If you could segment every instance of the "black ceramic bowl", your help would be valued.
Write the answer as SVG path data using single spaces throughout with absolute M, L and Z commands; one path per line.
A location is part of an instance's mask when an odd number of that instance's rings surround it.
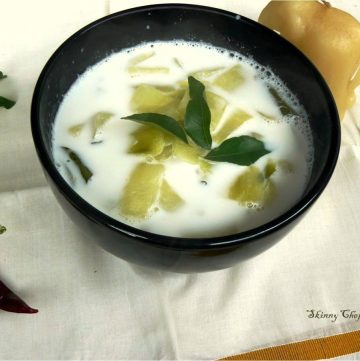
M 207 7 L 178 4 L 168 4 L 141 7 L 113 14 L 86 26 L 63 43 L 50 59 L 41 73 L 34 92 L 31 114 L 32 132 L 36 149 L 49 183 L 60 204 L 71 219 L 90 237 L 111 253 L 133 263 L 179 272 L 195 272 L 215 270 L 229 267 L 240 261 L 258 254 L 271 246 L 291 230 L 322 192 L 330 179 L 338 157 L 340 132 L 338 115 L 331 93 L 319 73 L 303 54 L 274 32 L 251 20 L 229 12 Z M 271 68 L 296 95 L 309 114 L 315 149 L 314 162 L 310 180 L 302 197 L 291 209 L 266 224 L 242 233 L 216 238 L 186 239 L 158 235 L 139 230 L 115 220 L 102 213 L 78 196 L 60 175 L 54 164 L 52 153 L 52 132 L 54 119 L 62 99 L 74 81 L 90 66 L 98 62 L 111 53 L 136 45 L 142 42 L 175 39 L 204 42 L 220 47 L 240 52 Z

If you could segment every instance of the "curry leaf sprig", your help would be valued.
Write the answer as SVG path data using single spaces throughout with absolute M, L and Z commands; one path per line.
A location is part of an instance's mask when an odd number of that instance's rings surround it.
M 0 96 L 0 107 L 4 107 L 5 109 L 9 109 L 13 107 L 15 104 L 15 102 L 9 99 L 2 96 Z M 0 80 L 7 78 L 7 75 L 0 71 Z
M 162 114 L 154 113 L 143 113 L 130 115 L 122 118 L 160 127 L 167 132 L 174 135 L 185 143 L 189 143 L 187 136 L 198 146 L 207 151 L 205 159 L 216 162 L 227 162 L 239 165 L 247 166 L 253 164 L 261 157 L 271 152 L 266 149 L 263 142 L 253 137 L 245 135 L 231 138 L 224 141 L 217 147 L 212 149 L 212 137 L 210 132 L 211 114 L 209 107 L 204 96 L 205 87 L 200 81 L 189 75 L 188 80 L 190 100 L 187 104 L 184 121 L 184 129 L 176 119 Z

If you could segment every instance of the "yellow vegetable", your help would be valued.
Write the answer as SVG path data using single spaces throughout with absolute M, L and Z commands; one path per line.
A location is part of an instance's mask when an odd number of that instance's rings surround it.
M 225 123 L 214 136 L 213 139 L 216 143 L 220 144 L 221 143 L 233 132 L 239 127 L 246 121 L 252 117 L 249 114 L 244 111 L 240 109 L 238 109 L 227 119 L 226 119 Z
M 165 210 L 169 212 L 172 212 L 176 210 L 184 204 L 184 202 L 182 198 L 178 195 L 168 183 L 165 179 L 161 186 L 159 203 L 161 207 Z
M 173 155 L 184 161 L 188 163 L 195 164 L 199 164 L 200 158 L 202 154 L 201 150 L 195 146 L 190 145 L 176 139 L 173 144 Z
M 217 77 L 215 79 L 213 83 L 217 86 L 227 91 L 231 91 L 236 89 L 238 87 L 245 81 L 242 68 L 240 65 L 234 65 L 234 66 L 222 73 Z
M 186 111 L 187 105 L 190 99 L 189 92 L 188 88 L 187 88 L 181 100 L 178 105 L 177 110 L 177 115 L 176 117 L 178 121 L 182 124 L 184 123 L 184 119 Z
M 166 135 L 162 130 L 155 127 L 147 126 L 142 126 L 131 134 L 134 138 L 134 142 L 129 149 L 127 153 L 136 154 L 140 154 L 149 156 L 154 157 L 158 156 L 162 153 L 164 148 L 166 144 Z
M 155 52 L 154 51 L 150 51 L 152 52 L 149 52 L 138 55 L 130 60 L 129 63 L 130 65 L 134 65 L 133 66 L 143 62 L 144 61 L 154 56 Z
M 131 99 L 131 106 L 133 110 L 139 112 L 143 113 L 148 112 L 157 112 L 161 109 L 165 107 L 170 105 L 174 100 L 172 94 L 166 91 L 164 91 L 153 86 L 144 84 L 137 87 L 134 92 Z
M 173 153 L 173 149 L 172 144 L 169 144 L 164 147 L 161 153 L 156 156 L 155 157 L 156 160 L 162 162 L 160 161 L 164 161 L 172 157 Z
M 270 159 L 267 163 L 265 167 L 265 177 L 267 178 L 271 177 L 272 174 L 277 170 L 277 166 L 275 162 L 274 161 Z
M 278 169 L 286 173 L 292 173 L 294 170 L 294 166 L 288 161 L 284 160 L 280 160 L 276 162 L 275 162 L 271 159 L 269 159 L 265 167 L 264 172 L 265 178 L 270 178 Z
M 210 130 L 213 131 L 215 130 L 221 118 L 228 103 L 227 103 L 225 99 L 218 95 L 212 92 L 208 91 L 206 91 L 206 99 L 211 113 L 211 117 Z
M 140 218 L 147 218 L 150 214 L 151 208 L 157 200 L 158 195 L 164 170 L 164 166 L 160 164 L 154 164 L 140 163 L 131 174 L 129 180 L 124 189 L 123 196 L 119 203 L 119 207 L 122 214 L 126 216 Z
M 133 111 L 139 113 L 145 113 L 149 112 L 158 113 L 170 116 L 176 118 L 178 114 L 179 103 L 184 95 L 185 91 L 184 89 L 176 89 L 168 87 L 157 87 L 150 85 L 143 84 L 135 88 L 131 100 L 131 106 Z
M 72 126 L 69 128 L 68 129 L 69 134 L 73 136 L 74 137 L 78 137 L 80 134 L 85 124 L 84 123 L 80 123 L 82 124 L 79 124 Z
M 169 72 L 169 68 L 163 67 L 147 67 L 133 66 L 129 66 L 128 69 L 129 74 L 133 76 L 139 76 L 151 74 L 168 74 Z
M 275 185 L 270 179 L 265 177 L 258 167 L 254 166 L 249 166 L 246 171 L 241 174 L 232 185 L 230 188 L 228 195 L 229 198 L 236 201 L 245 206 L 252 207 L 260 208 L 272 201 L 276 193 Z
M 198 71 L 192 74 L 192 76 L 202 82 L 208 80 L 209 77 L 211 77 L 224 68 L 218 67 L 217 68 L 209 69 Z
M 208 161 L 207 161 L 204 159 L 200 158 L 199 161 L 199 165 L 200 169 L 203 174 L 203 175 L 208 176 L 210 172 L 211 173 L 213 165 Z
M 271 1 L 262 11 L 259 18 L 259 22 L 276 31 L 300 49 L 317 67 L 327 82 L 334 96 L 339 113 L 340 118 L 343 118 L 345 111 L 352 106 L 355 100 L 354 90 L 360 83 L 360 23 L 351 15 L 341 10 L 331 7 L 328 2 L 308 1 Z
M 112 113 L 104 112 L 98 112 L 93 116 L 91 120 L 93 136 L 93 140 L 95 141 L 99 139 L 103 132 L 103 128 L 105 124 L 113 115 Z

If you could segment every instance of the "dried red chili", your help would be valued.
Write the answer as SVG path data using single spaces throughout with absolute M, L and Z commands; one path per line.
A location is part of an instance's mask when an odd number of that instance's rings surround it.
M 4 284 L 0 281 L 0 310 L 9 311 L 7 312 L 23 313 L 27 313 L 29 314 L 36 313 L 39 311 L 36 309 L 34 309 L 29 306 L 19 297 L 14 293 Z

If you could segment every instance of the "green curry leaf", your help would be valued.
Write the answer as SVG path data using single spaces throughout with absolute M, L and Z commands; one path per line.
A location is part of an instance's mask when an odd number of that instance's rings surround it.
M 219 147 L 213 149 L 206 155 L 205 159 L 212 161 L 219 162 L 227 162 L 239 165 L 246 166 L 250 165 L 257 161 L 261 157 L 271 152 L 266 149 L 263 142 L 255 138 L 248 136 L 243 136 L 235 137 L 224 141 Z
M 6 230 L 6 227 L 0 224 L 0 235 L 6 232 L 7 228 Z
M 8 109 L 12 108 L 15 104 L 15 102 L 4 97 L 0 96 L 0 107 L 4 107 L 4 108 Z
M 187 106 L 185 116 L 184 124 L 186 132 L 193 141 L 199 146 L 204 149 L 211 150 L 212 138 L 210 132 L 211 113 L 208 105 L 204 97 L 204 92 L 205 88 L 203 84 L 192 76 L 191 75 L 188 79 L 190 100 Z
M 185 143 L 188 143 L 185 131 L 183 129 L 178 122 L 174 119 L 168 116 L 162 114 L 152 113 L 143 113 L 139 114 L 135 114 L 121 118 L 135 121 L 141 123 L 150 123 L 161 128 L 171 134 L 174 135 L 180 139 Z
M 86 166 L 80 158 L 74 151 L 69 148 L 65 147 L 62 147 L 68 154 L 70 158 L 75 164 L 78 168 L 80 172 L 81 175 L 86 183 L 87 183 L 92 176 L 93 174 L 91 170 Z

